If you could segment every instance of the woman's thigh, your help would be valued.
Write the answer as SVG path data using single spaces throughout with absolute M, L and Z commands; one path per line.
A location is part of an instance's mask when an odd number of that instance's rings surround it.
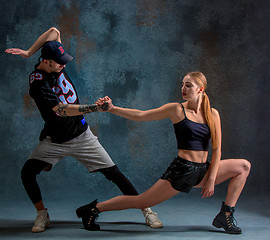
M 143 193 L 137 196 L 136 197 L 142 202 L 148 206 L 153 206 L 158 204 L 174 196 L 180 192 L 176 190 L 171 186 L 171 185 L 169 181 L 161 179 L 159 179 L 155 184 L 146 191 Z
M 247 160 L 243 159 L 227 159 L 225 160 L 221 160 L 219 166 L 216 178 L 215 185 L 217 185 L 225 181 L 242 173 L 244 169 L 245 170 L 249 170 L 250 166 L 249 162 Z M 204 183 L 207 179 L 209 174 L 209 170 L 208 170 L 203 179 L 199 184 L 194 187 L 202 187 Z

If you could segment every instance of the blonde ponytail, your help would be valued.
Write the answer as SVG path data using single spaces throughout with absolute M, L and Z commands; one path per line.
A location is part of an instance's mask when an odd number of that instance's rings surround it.
M 202 107 L 205 119 L 207 124 L 210 129 L 211 137 L 211 141 L 212 147 L 213 149 L 217 148 L 217 144 L 216 134 L 216 130 L 214 121 L 211 108 L 209 99 L 205 91 L 205 90 L 207 86 L 207 82 L 206 78 L 203 73 L 199 72 L 191 72 L 186 75 L 188 75 L 193 79 L 194 79 L 198 86 L 204 87 L 204 91 L 202 99 Z
M 204 91 L 203 96 L 202 103 L 202 107 L 205 119 L 206 119 L 206 122 L 210 129 L 211 135 L 211 141 L 212 147 L 213 149 L 217 148 L 216 130 L 211 108 L 209 99 L 206 93 Z

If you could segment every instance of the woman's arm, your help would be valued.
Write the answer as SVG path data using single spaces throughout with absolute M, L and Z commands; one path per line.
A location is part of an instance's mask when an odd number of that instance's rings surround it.
M 109 103 L 108 104 L 108 111 L 112 113 L 113 114 L 135 121 L 149 121 L 160 120 L 164 119 L 169 118 L 172 120 L 172 118 L 175 113 L 176 109 L 179 104 L 177 103 L 169 103 L 162 106 L 158 108 L 145 111 L 134 109 L 132 109 L 117 107 L 112 104 L 112 100 L 108 97 L 104 97 L 106 98 L 99 99 L 96 103 L 99 105 L 101 105 L 105 102 Z
M 158 108 L 144 111 L 141 110 L 124 108 L 114 106 L 114 108 L 110 110 L 111 113 L 134 121 L 151 121 L 160 120 L 168 118 L 170 118 L 172 107 L 172 103 L 168 103 Z
M 217 148 L 213 149 L 212 152 L 212 158 L 211 163 L 209 169 L 209 173 L 208 178 L 203 187 L 202 192 L 202 197 L 208 197 L 214 194 L 214 187 L 218 170 L 221 157 L 221 144 L 222 138 L 221 127 L 221 123 L 219 114 L 217 110 L 216 109 L 212 109 L 214 110 L 212 111 L 214 119 L 216 132 L 216 136 L 218 144 L 217 143 Z
M 210 169 L 209 179 L 210 179 L 215 182 L 221 156 L 221 144 L 222 140 L 221 125 L 220 117 L 218 111 L 215 109 L 213 109 L 213 114 L 215 125 L 217 142 L 218 142 L 217 146 L 218 147 L 212 150 L 212 159 Z
M 14 48 L 6 49 L 5 52 L 8 53 L 15 55 L 19 55 L 26 58 L 31 56 L 35 53 L 48 41 L 57 41 L 61 43 L 60 32 L 61 31 L 57 30 L 54 26 L 47 31 L 42 34 L 31 47 L 27 50 L 23 50 L 18 48 Z

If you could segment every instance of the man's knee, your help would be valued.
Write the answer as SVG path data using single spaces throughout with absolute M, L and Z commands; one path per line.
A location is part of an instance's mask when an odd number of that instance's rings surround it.
M 120 171 L 116 165 L 113 166 L 108 168 L 98 170 L 106 177 L 106 178 L 116 184 L 120 190 L 124 195 L 138 195 L 138 193 L 137 191 L 127 177 Z
M 121 172 L 116 165 L 114 165 L 114 166 L 98 170 L 100 171 L 98 172 L 101 172 L 108 180 L 113 181 L 115 178 L 120 177 L 118 176 L 123 174 Z
M 36 177 L 42 170 L 50 170 L 52 167 L 52 165 L 43 161 L 32 159 L 28 159 L 30 160 L 27 160 L 22 168 L 21 173 L 21 178 L 23 182 Z

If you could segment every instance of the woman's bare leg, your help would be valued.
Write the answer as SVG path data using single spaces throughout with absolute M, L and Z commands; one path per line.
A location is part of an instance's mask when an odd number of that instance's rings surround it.
M 219 184 L 231 178 L 228 187 L 227 195 L 226 199 L 225 204 L 229 206 L 234 207 L 242 191 L 250 171 L 251 165 L 247 160 L 243 159 L 229 159 L 225 160 L 221 160 L 217 174 L 215 185 Z M 202 187 L 208 176 L 208 174 L 206 174 L 206 175 L 200 184 L 195 187 Z
M 216 180 L 215 184 L 219 184 L 223 182 L 229 178 L 230 180 L 228 187 L 227 195 L 225 203 L 223 201 L 220 211 L 213 220 L 212 225 L 218 228 L 223 228 L 227 233 L 234 234 L 242 234 L 242 229 L 235 225 L 233 214 L 234 212 L 234 208 L 239 197 L 242 191 L 245 184 L 247 178 L 249 174 L 251 165 L 247 160 L 243 159 L 228 159 L 226 160 L 221 160 L 217 174 Z M 202 181 L 197 187 L 202 187 L 204 183 L 208 177 L 208 172 Z
M 133 208 L 138 209 L 142 209 L 156 205 L 174 196 L 180 192 L 174 189 L 173 189 L 169 181 L 165 180 L 159 179 L 153 186 L 143 193 L 139 195 L 135 196 L 119 196 L 103 202 L 98 203 L 96 206 L 100 212 L 108 211 L 121 210 Z

